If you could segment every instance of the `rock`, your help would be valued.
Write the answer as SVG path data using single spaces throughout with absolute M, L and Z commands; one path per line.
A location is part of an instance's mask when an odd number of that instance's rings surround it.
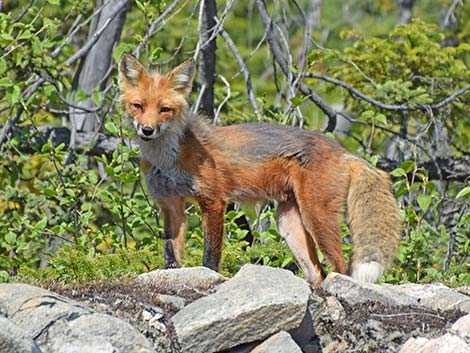
M 306 312 L 308 298 L 310 291 L 307 283 L 286 270 L 263 266 L 245 265 L 231 280 L 221 285 L 215 293 L 202 298 L 188 305 L 173 316 L 172 320 L 177 338 L 183 352 L 200 353 L 215 352 L 237 346 L 241 344 L 263 339 L 281 330 L 289 330 L 299 326 Z
M 8 316 L 26 336 L 33 338 L 42 351 L 56 353 L 112 353 L 148 353 L 155 352 L 150 342 L 127 322 L 104 314 L 99 314 L 80 304 L 50 291 L 23 284 L 0 284 L 0 300 L 7 311 Z
M 469 341 L 470 341 L 470 314 L 467 314 L 459 319 L 452 325 L 451 330 L 457 333 L 460 337 Z
M 399 353 L 417 353 L 420 348 L 424 346 L 429 340 L 429 339 L 422 337 L 416 337 L 418 338 L 411 337 L 413 338 L 409 338 L 400 350 Z
M 4 301 L 6 305 L 10 319 L 14 321 L 29 337 L 37 338 L 56 322 L 62 320 L 67 320 L 85 314 L 89 314 L 92 312 L 79 304 L 50 291 L 23 284 L 6 284 L 0 286 L 0 301 L 2 296 L 8 293 L 10 294 L 9 299 Z
M 41 353 L 41 351 L 34 341 L 28 336 L 17 326 L 13 322 L 8 319 L 4 317 L 0 317 L 0 352 L 5 353 Z
M 152 346 L 144 336 L 137 331 L 129 324 L 124 321 L 105 314 L 94 313 L 87 315 L 82 315 L 74 319 L 68 321 L 62 320 L 54 324 L 48 331 L 47 337 L 43 335 L 36 341 L 42 346 L 47 347 L 46 351 L 50 352 L 71 353 L 115 353 L 119 352 L 126 353 L 148 353 L 155 352 Z
M 398 293 L 393 290 L 393 286 L 386 286 L 374 284 L 357 282 L 348 276 L 337 273 L 330 273 L 326 278 L 321 285 L 322 289 L 335 296 L 346 301 L 351 304 L 356 304 L 370 302 L 379 302 L 385 305 L 397 306 L 404 305 L 417 305 L 417 301 L 406 294 Z
M 336 273 L 330 273 L 320 287 L 329 293 L 352 304 L 371 302 L 379 302 L 385 305 L 398 306 L 404 305 L 423 306 L 435 310 L 448 310 L 457 309 L 466 312 L 470 312 L 470 297 L 451 289 L 440 283 L 428 284 L 381 285 L 357 282 L 350 277 Z
M 445 335 L 432 339 L 427 339 L 422 337 L 414 338 L 410 338 L 403 346 L 398 353 L 470 353 L 470 345 L 460 338 L 454 335 L 450 334 L 445 334 Z
M 180 310 L 187 304 L 187 300 L 181 297 L 173 295 L 160 294 L 156 294 L 155 296 L 158 301 L 165 305 L 169 305 L 176 309 L 176 310 Z
M 250 353 L 302 353 L 302 351 L 292 338 L 288 332 L 284 331 L 280 331 L 280 332 L 272 336 L 254 348 Z
M 466 285 L 462 286 L 455 289 L 462 294 L 469 296 L 470 296 L 470 285 Z
M 416 300 L 420 305 L 428 307 L 434 310 L 446 310 L 457 309 L 470 314 L 470 297 L 446 286 L 440 283 L 432 283 L 430 284 L 410 284 L 396 285 L 394 286 L 388 285 L 388 287 L 393 288 L 393 291 L 404 294 Z
M 191 268 L 181 268 L 173 269 L 157 270 L 147 273 L 141 274 L 132 281 L 149 286 L 160 292 L 169 292 L 174 294 L 185 293 L 188 291 L 199 291 L 205 295 L 211 289 L 227 280 L 227 278 L 217 272 L 216 272 L 205 267 L 195 267 Z

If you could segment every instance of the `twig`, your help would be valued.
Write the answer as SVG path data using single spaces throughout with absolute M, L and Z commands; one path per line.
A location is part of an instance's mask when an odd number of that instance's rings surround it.
M 79 50 L 71 57 L 66 61 L 66 65 L 70 65 L 88 53 L 88 51 L 92 48 L 112 21 L 127 5 L 128 2 L 124 0 L 121 0 L 121 2 L 110 15 L 105 22 L 101 28 L 97 30 L 84 46 Z
M 235 44 L 230 37 L 226 31 L 223 28 L 220 32 L 220 34 L 225 41 L 232 52 L 232 54 L 240 67 L 241 72 L 243 72 L 245 82 L 247 89 L 248 96 L 250 103 L 252 106 L 255 114 L 258 115 L 259 109 L 253 90 L 252 86 L 250 73 L 247 69 L 245 64 Z
M 178 5 L 181 1 L 182 0 L 174 0 L 172 4 L 165 9 L 162 14 L 153 21 L 149 28 L 149 29 L 144 37 L 142 42 L 137 46 L 133 52 L 133 55 L 138 58 L 139 58 L 140 54 L 140 52 L 148 43 L 150 39 L 153 35 L 155 33 L 155 29 L 159 23 L 163 21 Z
M 384 110 L 395 111 L 428 111 L 429 108 L 434 110 L 439 109 L 455 100 L 459 96 L 470 90 L 470 84 L 456 91 L 448 97 L 437 103 L 429 105 L 430 104 L 419 104 L 412 106 L 404 104 L 398 105 L 394 105 L 383 103 L 372 98 L 366 95 L 344 82 L 327 76 L 318 74 L 311 73 L 304 74 L 304 78 L 311 78 L 318 79 L 334 84 L 343 88 L 347 90 L 352 95 L 376 106 Z
M 219 119 L 220 112 L 222 108 L 230 98 L 231 96 L 231 90 L 229 82 L 221 75 L 219 73 L 218 76 L 222 81 L 226 87 L 227 89 L 227 94 L 223 101 L 219 104 L 215 113 L 214 120 L 214 125 L 216 125 L 220 124 L 220 117 Z
M 406 313 L 388 314 L 379 314 L 371 313 L 370 315 L 374 317 L 379 317 L 390 318 L 404 316 L 419 316 L 419 315 L 423 316 L 427 316 L 434 317 L 440 319 L 444 321 L 446 321 L 448 320 L 438 315 L 433 314 L 429 313 L 411 312 L 410 313 Z
M 268 43 L 271 49 L 271 51 L 276 61 L 285 75 L 288 76 L 290 71 L 289 67 L 278 46 L 273 35 L 272 29 L 273 23 L 271 17 L 267 14 L 266 7 L 264 0 L 256 0 L 257 6 L 264 24 Z M 336 120 L 337 112 L 333 109 L 315 92 L 306 86 L 303 82 L 299 82 L 299 90 L 317 105 L 329 118 L 326 131 L 333 131 L 336 126 Z

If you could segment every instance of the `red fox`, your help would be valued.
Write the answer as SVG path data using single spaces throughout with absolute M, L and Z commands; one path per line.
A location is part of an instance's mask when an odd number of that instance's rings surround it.
M 224 214 L 228 200 L 244 202 L 267 200 L 277 200 L 277 222 L 280 235 L 285 239 L 302 270 L 307 281 L 316 287 L 323 281 L 324 273 L 315 251 L 315 246 L 319 247 L 332 271 L 347 274 L 348 270 L 341 248 L 340 223 L 345 210 L 352 235 L 353 250 L 348 273 L 357 280 L 372 282 L 379 278 L 392 263 L 400 240 L 401 220 L 399 209 L 392 193 L 388 175 L 348 152 L 336 142 L 317 132 L 278 124 L 257 123 L 220 127 L 211 125 L 188 109 L 188 99 L 195 73 L 195 63 L 190 59 L 167 73 L 149 72 L 133 55 L 125 53 L 119 61 L 119 84 L 123 109 L 132 119 L 139 138 L 141 153 L 141 167 L 146 179 L 148 192 L 163 211 L 165 240 L 164 255 L 166 268 L 179 267 L 185 233 L 185 201 L 190 198 L 200 205 L 204 235 L 203 266 L 220 271 L 224 226 Z

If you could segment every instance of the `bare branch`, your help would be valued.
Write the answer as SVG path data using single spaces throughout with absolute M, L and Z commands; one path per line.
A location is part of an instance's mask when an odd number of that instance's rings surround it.
M 214 117 L 214 125 L 216 125 L 220 124 L 220 117 L 219 119 L 220 112 L 223 106 L 227 103 L 231 96 L 231 88 L 229 83 L 223 76 L 219 74 L 218 76 L 222 81 L 226 87 L 227 89 L 227 94 L 223 101 L 221 102 L 216 110 Z
M 86 44 L 65 62 L 68 66 L 72 64 L 76 61 L 87 54 L 88 52 L 95 44 L 112 21 L 127 5 L 127 0 L 122 0 L 113 10 L 113 11 L 109 16 L 106 21 L 100 29 L 98 29 Z
M 232 52 L 235 59 L 240 67 L 240 69 L 243 73 L 249 99 L 250 102 L 256 115 L 258 115 L 259 109 L 253 90 L 252 86 L 250 73 L 247 69 L 245 64 L 235 44 L 230 37 L 226 31 L 222 29 L 220 32 L 220 34 L 225 41 Z
M 272 28 L 273 24 L 271 17 L 267 14 L 266 7 L 264 0 L 256 0 L 257 6 L 259 11 L 266 31 L 267 39 L 269 45 L 272 53 L 276 61 L 285 75 L 288 77 L 290 70 L 286 60 L 283 56 L 281 51 L 274 37 Z M 333 109 L 315 92 L 306 86 L 303 82 L 299 82 L 299 90 L 317 105 L 329 118 L 326 131 L 333 131 L 336 125 L 336 120 L 337 112 Z
M 437 158 L 432 160 L 417 162 L 417 167 L 423 167 L 427 170 L 429 178 L 433 180 L 456 181 L 465 182 L 469 180 L 470 176 L 470 156 L 464 156 L 462 157 L 455 157 Z M 377 166 L 382 169 L 387 171 L 391 171 L 400 166 L 400 162 L 384 158 L 382 158 L 378 161 Z
M 319 79 L 336 85 L 346 89 L 350 94 L 365 101 L 374 105 L 384 110 L 395 111 L 427 111 L 430 109 L 437 110 L 454 101 L 458 97 L 466 92 L 470 90 L 470 85 L 465 86 L 441 101 L 434 104 L 419 104 L 412 106 L 404 104 L 398 105 L 392 105 L 380 102 L 362 93 L 356 89 L 344 82 L 327 76 L 311 73 L 307 73 L 303 75 L 306 78 L 310 78 Z
M 171 14 L 181 1 L 182 0 L 174 0 L 172 4 L 165 9 L 162 14 L 153 21 L 149 28 L 149 29 L 144 37 L 143 41 L 137 46 L 133 52 L 133 56 L 134 54 L 138 59 L 140 55 L 140 52 L 148 43 L 150 39 L 153 35 L 157 26 L 170 14 Z

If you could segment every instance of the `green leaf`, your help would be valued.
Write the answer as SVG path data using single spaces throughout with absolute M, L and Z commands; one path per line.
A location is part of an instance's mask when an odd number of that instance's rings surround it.
M 397 168 L 390 172 L 390 173 L 392 176 L 397 177 L 402 176 L 406 176 L 406 172 L 401 168 Z
M 15 233 L 11 232 L 10 232 L 8 233 L 7 233 L 5 237 L 5 241 L 9 244 L 15 244 L 16 242 L 16 238 L 17 238 Z
M 428 209 L 431 203 L 432 199 L 431 195 L 421 194 L 419 196 L 418 194 L 417 200 L 418 204 L 423 211 L 424 213 Z
M 7 69 L 7 64 L 5 59 L 4 58 L 0 58 L 0 75 L 4 73 Z M 2 78 L 1 80 L 0 78 L 0 81 L 4 79 L 6 78 Z
M 75 94 L 74 99 L 75 102 L 79 102 L 87 100 L 90 96 L 91 95 L 82 90 L 78 90 Z
M 369 158 L 369 162 L 375 167 L 376 166 L 378 161 L 378 156 L 376 155 L 374 155 Z
M 141 1 L 137 0 L 135 1 L 137 6 L 141 11 L 145 13 L 146 11 L 145 5 L 141 2 Z
M 150 62 L 153 62 L 158 60 L 161 56 L 163 52 L 163 49 L 160 47 L 158 47 L 153 50 L 152 51 L 149 57 Z
M 40 231 L 45 229 L 45 228 L 47 224 L 47 217 L 42 218 L 39 222 L 38 220 L 37 224 L 36 222 L 35 229 Z
M 7 77 L 2 77 L 4 78 L 0 78 L 0 87 L 8 87 L 12 86 L 12 81 Z
M 403 169 L 406 174 L 410 173 L 413 169 L 415 164 L 414 161 L 410 160 L 407 160 L 403 162 L 400 167 Z
M 58 195 L 56 194 L 58 193 L 54 190 L 49 188 L 47 188 L 43 190 L 44 195 L 51 197 Z
M 462 198 L 464 197 L 468 197 L 470 194 L 470 186 L 467 186 L 465 187 L 457 194 L 456 199 Z
M 7 92 L 8 100 L 10 105 L 14 105 L 19 102 L 19 101 L 21 94 L 21 89 L 18 87 L 20 86 L 10 86 L 12 87 L 8 87 Z
M 8 272 L 4 270 L 0 270 L 0 282 L 8 282 L 9 280 L 9 276 Z
M 282 268 L 284 268 L 289 264 L 294 261 L 293 260 L 291 257 L 286 257 L 283 261 L 281 265 Z
M 361 115 L 361 118 L 366 119 L 370 119 L 374 117 L 374 112 L 371 110 L 366 110 L 368 111 L 364 111 Z
M 113 121 L 109 121 L 105 123 L 105 127 L 110 133 L 114 134 L 118 134 L 119 130 L 115 123 Z
M 295 104 L 293 105 L 298 106 L 302 104 L 303 100 L 301 98 L 297 97 L 292 97 L 290 100 L 292 104 Z
M 383 114 L 377 114 L 379 115 L 375 116 L 375 120 L 383 124 L 383 125 L 387 125 L 387 119 L 385 115 Z

